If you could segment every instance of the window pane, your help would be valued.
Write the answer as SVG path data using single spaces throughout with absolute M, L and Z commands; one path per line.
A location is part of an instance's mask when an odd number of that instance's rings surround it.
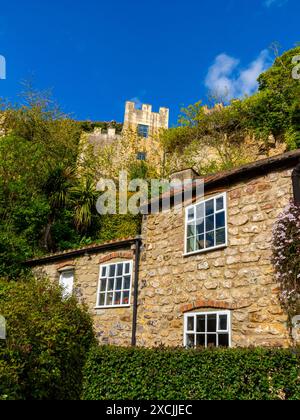
M 203 334 L 198 334 L 196 337 L 196 346 L 199 347 L 204 347 L 206 346 L 205 339 L 205 335 Z
M 113 305 L 113 293 L 109 293 L 108 292 L 107 297 L 106 305 L 109 306 Z
M 195 212 L 194 208 L 190 208 L 188 211 L 188 219 L 189 221 L 194 219 Z
M 216 347 L 217 345 L 217 335 L 215 334 L 208 334 L 207 337 L 207 347 Z
M 106 277 L 106 275 L 107 267 L 103 266 L 105 267 L 102 267 L 101 273 L 101 277 Z
M 201 251 L 205 249 L 210 249 L 219 246 L 226 245 L 226 224 L 225 201 L 223 196 L 216 199 L 211 199 L 205 202 L 196 205 L 188 210 L 187 237 L 188 242 L 187 245 L 187 252 L 190 253 L 196 251 Z M 211 235 L 205 235 L 209 233 Z
M 118 277 L 116 280 L 116 290 L 122 290 L 122 277 Z
M 197 235 L 204 234 L 204 219 L 200 220 L 197 220 L 196 231 Z
M 216 211 L 223 210 L 224 208 L 224 197 L 219 197 L 216 201 Z
M 149 134 L 149 126 L 141 124 L 139 124 L 138 127 L 138 135 L 145 138 L 148 138 Z
M 123 292 L 122 304 L 127 305 L 129 304 L 129 292 Z
M 226 242 L 226 238 L 225 229 L 220 229 L 216 231 L 216 246 L 220 245 L 224 245 Z
M 217 328 L 217 315 L 215 314 L 209 314 L 207 317 L 207 332 L 216 332 Z
M 117 269 L 117 276 L 121 276 L 123 273 L 123 264 L 118 264 Z
M 188 317 L 187 326 L 188 331 L 194 331 L 194 317 Z
M 191 252 L 195 251 L 195 239 L 197 238 L 193 237 L 191 239 L 190 237 L 187 241 L 187 252 Z
M 105 278 L 100 278 L 100 293 L 98 299 L 98 306 L 114 306 L 127 305 L 130 303 L 129 301 L 131 285 L 131 265 L 128 261 L 128 263 L 119 263 L 101 267 L 101 275 L 105 273 Z
M 101 282 L 100 291 L 104 292 L 106 291 L 107 279 L 102 279 Z
M 104 306 L 105 304 L 105 294 L 103 293 L 101 293 L 99 297 L 99 306 Z
M 210 248 L 215 246 L 215 236 L 214 232 L 211 232 L 206 234 L 206 248 Z
M 196 241 L 196 250 L 203 250 L 205 248 L 204 235 L 199 235 L 201 236 L 197 236 Z
M 189 334 L 187 334 L 187 347 L 192 348 L 195 346 L 195 341 L 194 343 L 195 337 L 196 336 Z
M 211 231 L 215 229 L 214 220 L 214 215 L 207 217 L 206 218 L 206 232 L 207 232 Z
M 196 210 L 196 218 L 199 219 L 203 218 L 204 216 L 204 203 L 203 203 L 199 205 L 197 205 Z
M 72 271 L 66 271 L 61 273 L 61 280 L 67 282 L 70 280 L 73 280 L 74 274 L 74 272 Z
M 121 292 L 116 292 L 114 298 L 114 305 L 120 305 L 121 303 Z
M 219 347 L 229 347 L 229 335 L 227 334 L 220 334 L 218 335 Z
M 61 273 L 59 283 L 63 290 L 62 294 L 64 298 L 68 298 L 72 295 L 73 291 L 74 279 L 74 272 L 72 271 L 66 271 Z
M 124 279 L 124 285 L 123 289 L 127 290 L 130 289 L 130 285 L 131 281 L 129 280 L 131 280 L 130 276 L 125 276 Z
M 114 290 L 114 279 L 109 279 L 108 282 L 108 291 L 110 291 Z
M 144 152 L 138 152 L 137 155 L 137 160 L 144 161 L 146 161 L 146 153 Z
M 214 213 L 214 200 L 210 200 L 205 203 L 206 212 L 206 216 L 210 215 Z
M 218 229 L 224 227 L 225 227 L 225 212 L 221 212 L 216 214 L 216 229 Z
M 205 315 L 201 315 L 197 316 L 197 332 L 206 332 L 206 321 L 205 323 L 206 318 Z
M 187 235 L 187 237 L 195 236 L 195 225 L 193 222 L 192 224 L 188 224 Z
M 226 331 L 228 330 L 227 321 L 228 318 L 227 315 L 220 315 L 219 318 L 219 330 L 222 331 Z
M 109 268 L 109 277 L 111 277 L 115 276 L 116 266 L 117 265 L 111 265 Z

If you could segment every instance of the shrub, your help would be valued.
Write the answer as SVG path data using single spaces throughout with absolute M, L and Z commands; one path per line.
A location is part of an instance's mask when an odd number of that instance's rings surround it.
M 293 316 L 297 314 L 299 309 L 300 291 L 300 210 L 300 206 L 292 202 L 291 202 L 279 216 L 278 220 L 273 229 L 273 263 L 276 274 L 276 277 L 281 287 L 280 300 L 283 307 L 289 315 L 289 319 L 291 320 Z
M 92 349 L 85 367 L 84 375 L 83 400 L 217 400 L 257 400 L 288 399 L 295 400 L 300 398 L 299 367 L 300 369 L 299 351 L 262 349 L 212 349 L 196 350 L 174 349 L 143 349 L 103 347 Z
M 0 314 L 5 317 L 7 324 L 7 340 L 0 340 L 0 399 L 78 399 L 81 393 L 82 379 L 82 370 L 87 352 L 94 341 L 92 322 L 86 310 L 79 306 L 75 298 L 62 299 L 62 291 L 58 286 L 50 284 L 47 280 L 38 280 L 31 279 L 15 282 L 0 281 Z

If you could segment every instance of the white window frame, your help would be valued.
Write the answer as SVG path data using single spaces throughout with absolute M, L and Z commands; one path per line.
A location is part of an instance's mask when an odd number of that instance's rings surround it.
M 130 307 L 131 305 L 132 284 L 133 268 L 133 261 L 131 260 L 128 260 L 124 261 L 119 261 L 107 264 L 100 264 L 98 283 L 96 302 L 96 309 L 106 309 L 119 308 Z M 101 282 L 102 277 L 101 275 L 103 266 L 104 268 L 105 266 L 108 271 L 110 267 L 111 266 L 115 265 L 117 266 L 119 264 L 124 264 L 122 265 L 128 264 L 130 265 L 128 277 L 129 275 L 130 277 L 129 301 L 129 303 L 127 304 L 113 305 L 102 305 L 104 306 L 99 305 Z M 106 296 L 108 292 L 107 288 L 108 284 L 108 281 L 107 284 L 105 293 L 105 297 Z M 118 276 L 114 276 L 114 279 L 116 283 L 116 277 Z M 115 293 L 115 288 L 114 286 L 113 293 Z M 125 290 L 123 289 L 120 291 L 122 292 Z M 124 275 L 121 276 L 124 277 Z M 114 285 L 115 287 L 115 282 Z M 127 290 L 129 289 L 124 289 Z
M 60 270 L 59 275 L 60 273 L 59 280 L 59 284 L 62 288 L 63 286 L 63 298 L 67 299 L 68 298 L 72 296 L 74 291 L 75 277 L 75 269 L 71 268 L 65 268 L 67 269 Z M 72 273 L 73 275 L 72 287 L 72 291 L 70 292 L 68 292 L 62 283 L 62 278 L 65 273 Z
M 232 348 L 232 316 L 231 311 L 227 310 L 225 311 L 221 311 L 215 310 L 217 311 L 194 312 L 184 314 L 184 347 L 188 348 L 187 347 L 187 334 L 200 335 L 204 335 L 206 336 L 210 334 L 215 334 L 206 331 L 205 333 L 199 333 L 195 332 L 196 330 L 196 316 L 207 315 L 217 315 L 217 325 L 216 334 L 218 340 L 218 334 L 228 334 L 228 338 L 229 346 L 227 347 Z M 227 330 L 218 330 L 219 321 L 219 317 L 226 314 L 227 318 Z M 188 318 L 192 318 L 190 317 L 194 317 L 194 331 L 188 331 Z M 219 348 L 218 344 L 216 348 Z M 206 329 L 207 331 L 207 324 Z
M 228 226 L 227 203 L 227 194 L 225 191 L 224 193 L 214 196 L 208 198 L 195 203 L 187 207 L 185 211 L 185 237 L 184 252 L 184 256 L 188 256 L 197 254 L 204 253 L 228 247 Z M 215 225 L 216 227 L 216 214 L 223 211 L 225 212 L 225 244 L 218 245 L 213 247 L 187 252 L 187 242 L 188 222 L 189 222 L 188 218 L 189 210 L 193 208 L 196 209 L 196 206 L 202 203 L 205 204 L 205 203 L 214 199 L 215 201 L 223 196 L 224 202 L 224 209 L 214 213 Z M 206 217 L 204 215 L 204 220 Z M 216 230 L 214 228 L 214 233 Z M 205 227 L 204 230 L 205 233 Z

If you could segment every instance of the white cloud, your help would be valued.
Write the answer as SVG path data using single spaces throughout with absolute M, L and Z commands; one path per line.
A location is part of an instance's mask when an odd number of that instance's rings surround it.
M 272 7 L 273 6 L 281 7 L 282 6 L 286 3 L 287 3 L 288 0 L 264 0 L 264 6 L 268 8 Z
M 205 82 L 206 87 L 212 92 L 220 96 L 224 96 L 228 99 L 237 98 L 246 95 L 250 95 L 255 92 L 258 86 L 257 79 L 260 74 L 268 68 L 271 63 L 268 51 L 264 49 L 254 61 L 253 61 L 245 68 L 240 68 L 240 60 L 230 56 L 224 53 L 217 56 L 213 64 L 209 69 Z

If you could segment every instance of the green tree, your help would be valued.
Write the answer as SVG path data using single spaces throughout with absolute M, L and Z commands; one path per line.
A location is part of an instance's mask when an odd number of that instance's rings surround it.
M 65 167 L 60 163 L 51 171 L 50 171 L 43 187 L 43 190 L 50 206 L 50 210 L 47 223 L 44 230 L 43 246 L 47 251 L 55 249 L 55 245 L 52 238 L 51 231 L 52 227 L 60 213 L 66 206 L 68 201 L 69 193 L 70 189 L 73 184 L 74 180 L 74 170 L 71 168 Z
M 91 226 L 93 221 L 97 216 L 99 219 L 99 215 L 97 215 L 96 206 L 98 195 L 96 188 L 95 182 L 91 176 L 85 176 L 87 177 L 82 177 L 78 180 L 76 185 L 72 187 L 70 191 L 71 197 L 71 202 L 74 207 L 74 219 L 77 230 L 83 234 L 86 234 Z
M 5 317 L 7 329 L 7 340 L 0 340 L 0 399 L 48 400 L 79 399 L 81 392 L 82 369 L 90 346 L 95 343 L 92 321 L 85 307 L 80 306 L 75 297 L 63 300 L 61 288 L 44 279 L 36 280 L 32 279 L 24 280 L 19 278 L 17 282 L 9 282 L 0 280 L 0 314 Z

